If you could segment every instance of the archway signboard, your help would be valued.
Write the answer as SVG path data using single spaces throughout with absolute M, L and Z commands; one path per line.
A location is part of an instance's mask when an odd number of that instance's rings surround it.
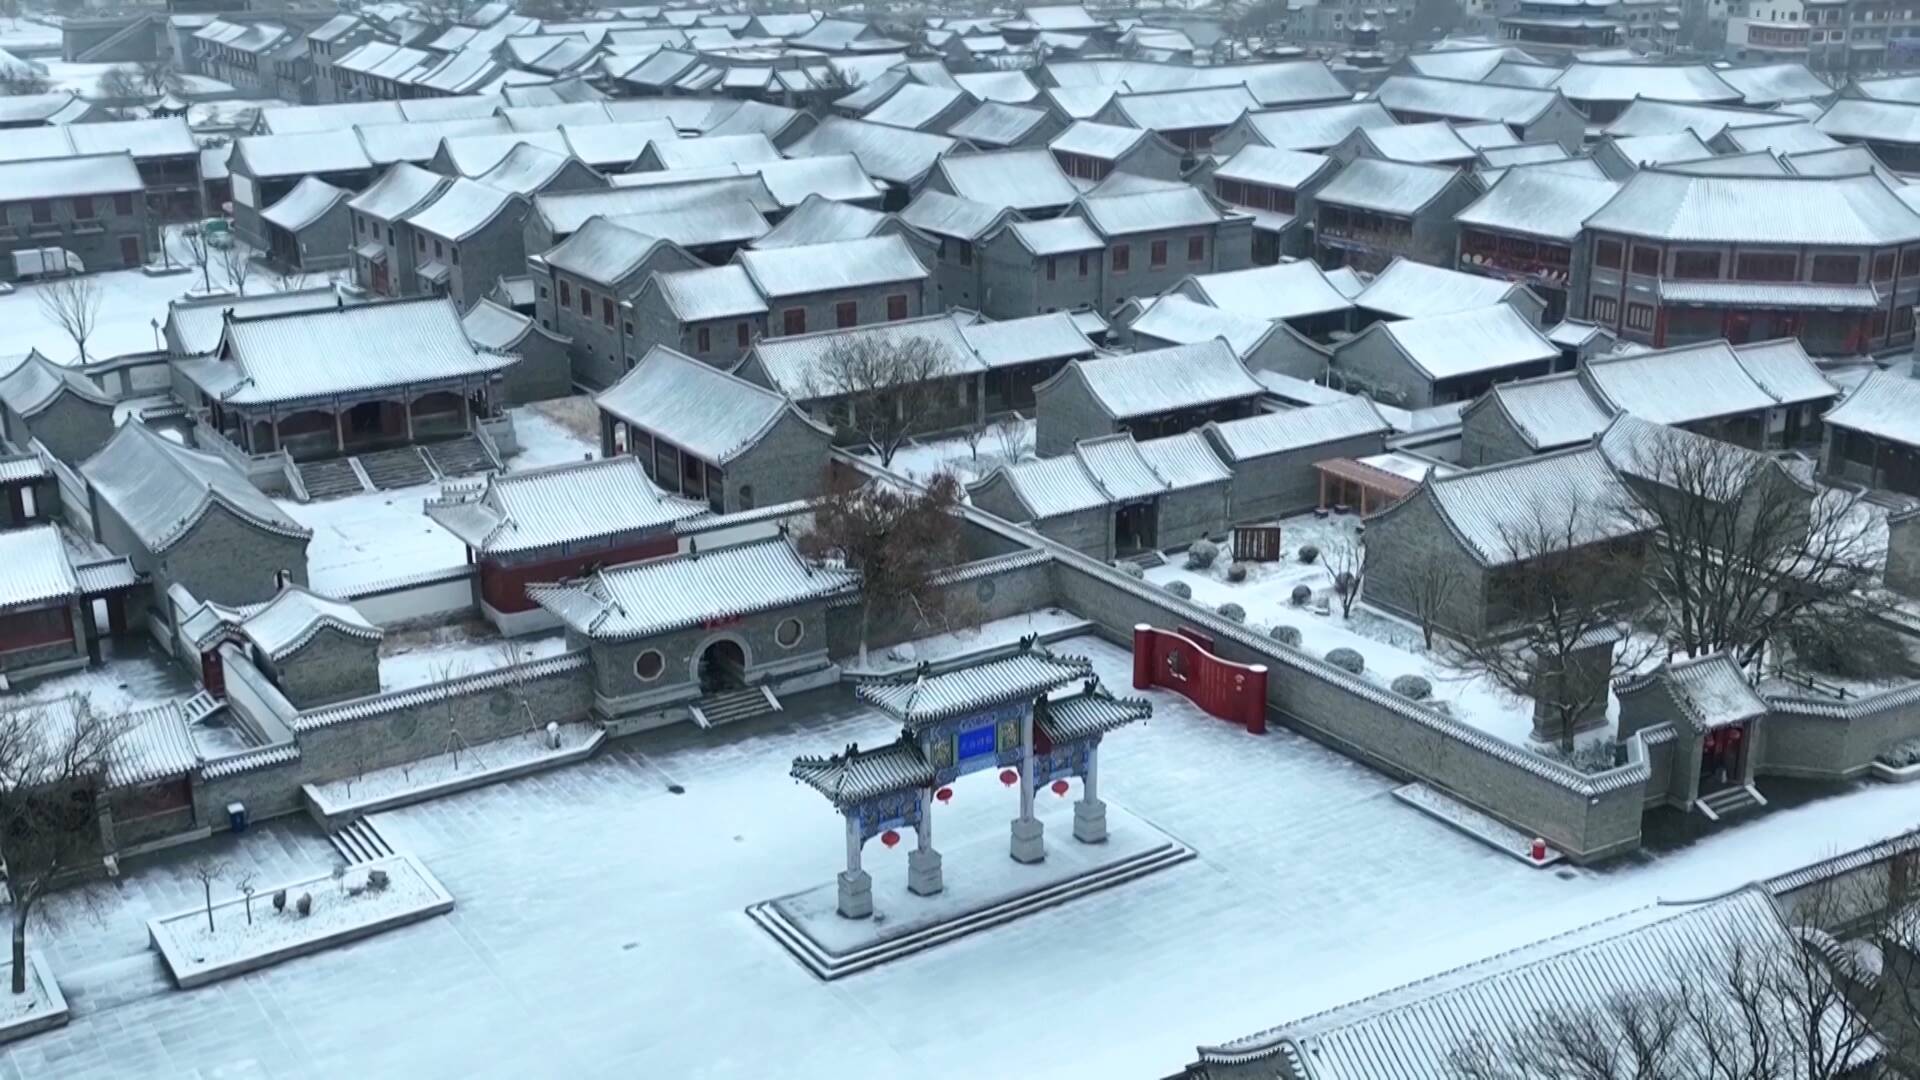
M 1265 734 L 1267 701 L 1267 667 L 1236 663 L 1220 658 L 1209 649 L 1212 643 L 1193 631 L 1162 630 L 1143 623 L 1134 627 L 1134 685 L 1137 690 L 1156 687 L 1172 690 L 1188 698 L 1212 715 L 1242 725 L 1252 734 Z

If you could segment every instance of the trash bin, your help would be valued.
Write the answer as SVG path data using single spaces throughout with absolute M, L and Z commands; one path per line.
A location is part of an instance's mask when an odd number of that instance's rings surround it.
M 248 824 L 248 814 L 244 803 L 236 801 L 228 804 L 226 808 L 229 819 L 230 830 L 236 833 L 244 832 Z

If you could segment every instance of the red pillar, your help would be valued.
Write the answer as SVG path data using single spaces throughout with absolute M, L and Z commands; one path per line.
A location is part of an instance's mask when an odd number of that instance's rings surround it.
M 1146 689 L 1152 687 L 1153 643 L 1153 630 L 1148 624 L 1135 624 L 1133 638 L 1134 660 L 1133 683 L 1135 689 Z
M 1243 711 L 1242 721 L 1247 731 L 1252 734 L 1266 734 L 1267 687 L 1268 671 L 1265 665 L 1251 665 L 1248 670 L 1246 695 L 1241 703 Z

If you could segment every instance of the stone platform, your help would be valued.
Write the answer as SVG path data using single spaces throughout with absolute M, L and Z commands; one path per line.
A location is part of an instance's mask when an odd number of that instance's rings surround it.
M 814 888 L 749 906 L 746 914 L 823 981 L 837 979 L 1149 874 L 1197 857 L 1193 849 L 1113 802 L 1107 804 L 1108 840 L 1086 845 L 1073 839 L 1073 802 L 1045 799 L 1036 805 L 1036 816 L 1045 824 L 1046 857 L 1040 863 L 1024 864 L 1010 858 L 1008 827 L 975 831 L 956 844 L 949 833 L 939 848 L 944 862 L 944 891 L 927 898 L 909 892 L 906 851 L 887 852 L 876 843 L 868 844 L 866 866 L 872 877 L 873 917 L 846 919 L 837 913 L 838 888 L 832 879 Z M 912 845 L 912 832 L 903 833 L 903 847 Z

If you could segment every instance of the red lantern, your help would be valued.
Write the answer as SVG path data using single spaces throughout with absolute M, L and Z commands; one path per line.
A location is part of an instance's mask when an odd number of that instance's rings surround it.
M 950 802 L 953 796 L 953 790 L 949 787 L 942 787 L 936 792 L 935 797 L 943 804 Z
M 1068 794 L 1070 787 L 1069 781 L 1063 779 L 1057 779 L 1051 785 L 1051 789 L 1057 796 L 1064 797 Z
M 1004 769 L 999 773 L 999 778 L 1003 785 L 1010 786 L 1014 785 L 1019 780 L 1019 775 L 1016 770 L 1010 769 Z
M 890 849 L 896 846 L 900 841 L 901 837 L 897 831 L 890 829 L 882 834 L 880 838 L 883 844 Z

